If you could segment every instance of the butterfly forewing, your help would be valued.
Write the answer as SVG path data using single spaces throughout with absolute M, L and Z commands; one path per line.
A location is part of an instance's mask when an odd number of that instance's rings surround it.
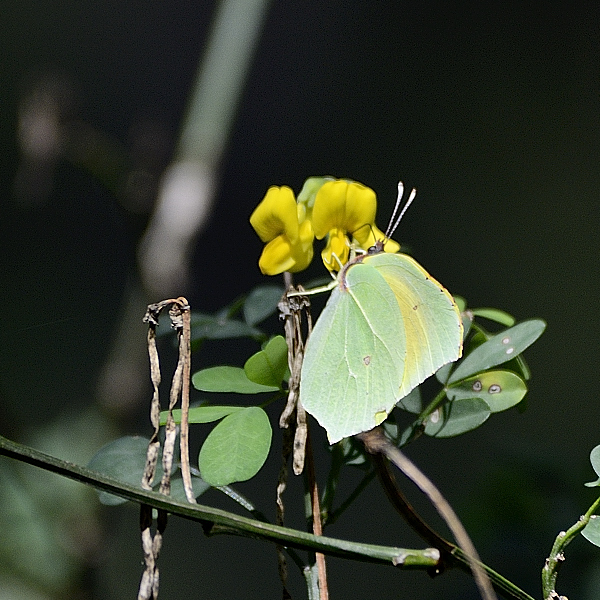
M 395 296 L 401 311 L 406 335 L 406 364 L 398 399 L 404 397 L 414 388 L 444 365 L 461 357 L 463 330 L 460 312 L 450 293 L 420 266 L 413 258 L 403 254 L 389 254 L 381 253 L 364 258 L 366 265 L 372 266 L 386 281 Z

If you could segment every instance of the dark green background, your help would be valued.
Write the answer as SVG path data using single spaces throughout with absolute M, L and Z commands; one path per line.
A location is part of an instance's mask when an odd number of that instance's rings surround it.
M 223 163 L 216 207 L 195 251 L 191 304 L 198 310 L 215 310 L 263 280 L 256 265 L 261 245 L 249 227 L 248 216 L 270 185 L 291 185 L 297 192 L 307 176 L 326 174 L 356 179 L 374 188 L 380 198 L 379 225 L 384 228 L 399 178 L 420 192 L 395 237 L 443 284 L 474 306 L 497 306 L 520 318 L 546 318 L 549 330 L 526 355 L 533 372 L 527 412 L 508 411 L 462 439 L 417 443 L 410 454 L 433 477 L 463 517 L 484 559 L 539 598 L 539 574 L 555 534 L 573 523 L 595 497 L 582 484 L 595 478 L 588 461 L 589 452 L 600 440 L 597 383 L 598 326 L 599 74 L 598 3 L 518 3 L 322 2 L 272 3 Z M 137 124 L 155 123 L 161 143 L 157 165 L 168 162 L 205 38 L 214 3 L 178 2 L 6 2 L 0 22 L 1 189 L 0 210 L 0 294 L 3 334 L 0 349 L 0 432 L 22 440 L 41 440 L 50 423 L 62 423 L 67 444 L 88 437 L 82 462 L 110 436 L 91 443 L 92 433 L 73 434 L 78 415 L 94 405 L 95 381 L 109 345 L 128 277 L 135 271 L 135 249 L 145 217 L 128 215 L 102 183 L 67 160 L 56 165 L 52 190 L 44 202 L 25 206 L 11 193 L 19 159 L 15 133 L 19 98 L 37 72 L 57 73 L 73 82 L 79 118 L 126 147 Z M 235 538 L 203 539 L 200 527 L 171 522 L 163 551 L 161 598 L 279 598 L 274 551 L 268 546 Z M 472 581 L 458 573 L 430 581 L 424 574 L 330 561 L 332 597 L 373 598 L 477 598 Z M 132 598 L 136 593 L 141 562 L 135 510 L 110 510 L 103 551 L 94 551 L 79 598 Z M 374 485 L 331 534 L 399 545 L 420 544 L 392 514 Z M 596 598 L 600 553 L 575 541 L 560 579 L 564 593 L 579 600 Z M 150 434 L 144 408 L 138 407 L 112 425 L 127 433 Z M 275 484 L 266 478 L 242 488 L 271 510 Z M 231 355 L 213 355 L 204 359 L 231 363 Z M 144 327 L 131 332 L 144 345 Z M 302 591 L 300 579 L 293 572 L 293 589 Z M 273 451 L 270 472 L 275 473 L 279 461 Z

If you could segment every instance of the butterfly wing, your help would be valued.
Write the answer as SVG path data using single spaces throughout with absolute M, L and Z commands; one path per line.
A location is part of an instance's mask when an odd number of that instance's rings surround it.
M 394 294 L 402 314 L 406 340 L 406 363 L 399 393 L 397 399 L 403 398 L 414 388 L 444 365 L 460 358 L 462 351 L 463 328 L 460 312 L 450 293 L 411 257 L 404 254 L 391 254 L 381 253 L 363 258 L 365 263 L 373 267 L 383 277 Z
M 400 306 L 392 289 L 378 270 L 361 263 L 351 266 L 347 271 L 344 286 L 341 282 L 333 291 L 308 340 L 301 373 L 300 400 L 303 406 L 326 430 L 331 444 L 351 435 L 371 429 L 382 422 L 395 404 L 403 378 L 406 356 L 405 331 Z

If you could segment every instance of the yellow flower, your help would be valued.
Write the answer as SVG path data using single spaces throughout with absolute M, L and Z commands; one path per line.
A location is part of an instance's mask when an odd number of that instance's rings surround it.
M 313 243 L 315 236 L 319 239 L 327 237 L 326 248 L 321 252 L 324 265 L 331 271 L 339 271 L 341 266 L 347 262 L 352 248 L 367 250 L 379 240 L 384 240 L 385 236 L 374 224 L 377 203 L 374 191 L 360 183 L 344 180 L 339 180 L 326 176 L 307 179 L 296 201 L 292 190 L 286 186 L 269 188 L 264 198 L 251 215 L 250 222 L 262 241 L 266 243 L 259 261 L 259 267 L 264 274 L 275 275 L 285 271 L 298 272 L 307 268 L 313 257 Z M 392 240 L 385 240 L 385 252 L 397 252 L 400 246 Z
M 315 236 L 319 239 L 328 236 L 327 246 L 322 253 L 322 258 L 325 265 L 329 270 L 339 270 L 339 263 L 344 264 L 348 259 L 350 248 L 350 242 L 347 236 L 351 236 L 353 242 L 365 250 L 374 245 L 377 240 L 384 240 L 384 235 L 374 224 L 376 209 L 376 196 L 373 190 L 359 183 L 342 180 L 326 181 L 319 189 L 316 195 L 312 212 L 312 223 Z M 399 245 L 392 240 L 388 240 L 385 245 L 385 250 L 390 253 L 399 251 Z M 334 253 L 338 260 L 333 257 Z
M 350 247 L 346 233 L 343 229 L 334 228 L 329 231 L 326 246 L 321 253 L 322 259 L 327 269 L 331 271 L 339 271 L 341 267 L 348 261 L 350 251 Z
M 272 186 L 250 217 L 250 223 L 261 239 L 266 244 L 259 260 L 259 267 L 264 274 L 275 275 L 286 271 L 295 272 L 303 270 L 310 264 L 313 256 L 313 245 L 314 235 L 311 222 L 306 217 L 306 210 L 304 205 L 296 203 L 292 190 L 286 186 L 279 187 Z

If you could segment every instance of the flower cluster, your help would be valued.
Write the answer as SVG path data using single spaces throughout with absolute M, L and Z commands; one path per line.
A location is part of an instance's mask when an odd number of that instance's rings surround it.
M 313 259 L 313 240 L 326 238 L 326 245 L 321 254 L 325 266 L 331 271 L 338 271 L 343 264 L 347 262 L 352 248 L 368 249 L 378 240 L 384 240 L 384 235 L 374 224 L 376 209 L 376 196 L 373 190 L 357 182 L 326 177 L 312 177 L 306 181 L 297 199 L 288 186 L 272 186 L 250 217 L 250 222 L 262 241 L 266 244 L 259 260 L 259 267 L 264 274 L 275 275 L 285 271 L 296 272 L 306 269 Z M 399 245 L 392 240 L 386 240 L 385 251 L 394 253 L 399 250 Z

